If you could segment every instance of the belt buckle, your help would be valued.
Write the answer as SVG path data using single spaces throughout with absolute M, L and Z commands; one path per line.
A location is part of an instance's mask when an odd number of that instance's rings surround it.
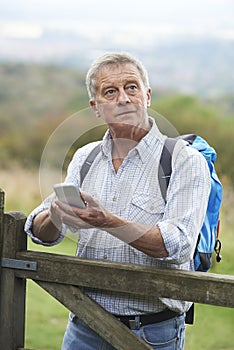
M 139 330 L 141 325 L 140 318 L 139 316 L 136 316 L 135 319 L 131 320 L 129 320 L 129 326 L 131 330 Z

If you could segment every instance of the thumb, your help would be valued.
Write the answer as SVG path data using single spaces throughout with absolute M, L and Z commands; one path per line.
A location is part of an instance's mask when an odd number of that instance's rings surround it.
M 90 206 L 95 206 L 97 204 L 97 200 L 94 199 L 91 195 L 84 191 L 80 189 L 79 188 L 81 196 L 86 203 Z

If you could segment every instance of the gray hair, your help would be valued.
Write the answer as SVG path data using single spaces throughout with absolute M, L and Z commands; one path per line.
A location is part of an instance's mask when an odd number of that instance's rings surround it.
M 86 78 L 86 85 L 89 97 L 92 99 L 95 99 L 96 93 L 96 77 L 99 71 L 103 66 L 110 65 L 114 65 L 127 64 L 129 63 L 135 66 L 138 70 L 140 74 L 143 83 L 147 90 L 148 87 L 149 89 L 149 80 L 147 71 L 141 61 L 136 58 L 133 56 L 127 53 L 121 53 L 109 52 L 111 53 L 106 53 L 95 60 L 93 62 L 90 68 L 87 73 Z

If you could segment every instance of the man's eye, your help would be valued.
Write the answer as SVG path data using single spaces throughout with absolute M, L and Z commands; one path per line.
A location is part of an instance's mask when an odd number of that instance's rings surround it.
M 132 92 L 135 92 L 137 90 L 137 86 L 135 85 L 131 85 L 127 87 L 128 90 Z
M 105 95 L 109 96 L 112 96 L 115 92 L 115 90 L 114 89 L 110 89 L 106 91 L 105 94 Z

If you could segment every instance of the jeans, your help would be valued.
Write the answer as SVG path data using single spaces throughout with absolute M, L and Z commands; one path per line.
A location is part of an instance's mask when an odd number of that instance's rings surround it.
M 184 348 L 185 328 L 184 315 L 181 315 L 174 318 L 158 323 L 150 324 L 142 327 L 138 330 L 134 330 L 132 331 L 152 347 L 152 349 L 163 350 L 183 350 Z M 82 321 L 77 317 L 70 313 L 69 319 L 62 346 L 62 350 L 116 350 L 112 346 L 91 329 Z

